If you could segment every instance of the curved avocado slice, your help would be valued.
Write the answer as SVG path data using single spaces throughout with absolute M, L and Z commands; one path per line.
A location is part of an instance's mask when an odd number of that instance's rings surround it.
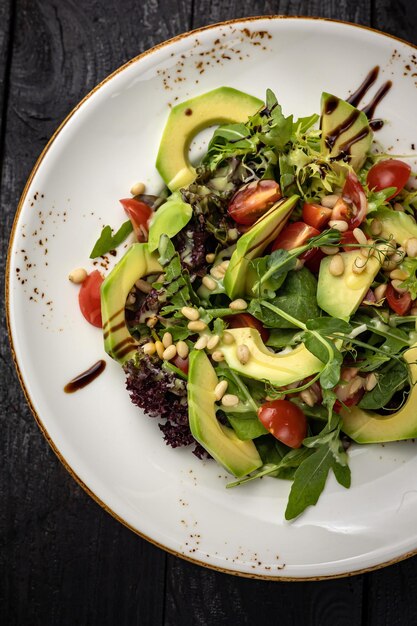
M 394 239 L 399 245 L 404 246 L 406 240 L 412 237 L 417 237 L 417 225 L 415 221 L 410 215 L 403 212 L 381 207 L 373 214 L 371 216 L 381 222 L 382 226 L 382 231 L 380 236 L 386 239 L 394 238 Z
M 167 186 L 173 191 L 190 184 L 196 178 L 196 172 L 190 163 L 188 155 L 189 147 L 194 136 L 205 128 L 217 124 L 246 122 L 249 116 L 253 115 L 263 104 L 261 100 L 243 92 L 229 87 L 220 87 L 179 104 L 172 108 L 162 136 L 156 163 L 157 168 Z
M 154 252 L 158 247 L 161 234 L 165 234 L 170 238 L 174 237 L 190 220 L 192 216 L 192 208 L 190 204 L 184 202 L 178 190 L 168 197 L 167 201 L 159 207 L 153 216 L 149 228 L 148 245 L 149 251 Z
M 366 411 L 356 406 L 341 410 L 343 421 L 342 431 L 358 443 L 379 443 L 409 439 L 417 437 L 417 412 L 416 408 L 417 398 L 417 389 L 416 385 L 417 379 L 417 343 L 404 353 L 404 357 L 409 365 L 411 380 L 411 392 L 405 404 L 399 411 L 388 416 L 383 416 L 371 411 Z
M 238 241 L 236 248 L 232 256 L 223 281 L 227 295 L 233 300 L 237 297 L 245 294 L 248 275 L 249 261 L 260 256 L 265 249 L 277 236 L 285 225 L 286 221 L 300 196 L 294 195 L 287 199 L 281 199 L 262 216 L 255 223 Z
M 263 342 L 258 331 L 252 328 L 244 327 L 245 328 L 228 329 L 227 333 L 233 334 L 235 341 L 231 344 L 220 343 L 218 348 L 223 352 L 227 366 L 245 376 L 259 380 L 267 380 L 274 385 L 283 386 L 300 380 L 321 371 L 325 365 L 301 344 L 289 352 L 273 354 L 267 348 Z M 250 358 L 246 364 L 242 364 L 237 355 L 237 347 L 243 344 L 249 348 Z
M 101 287 L 101 305 L 104 343 L 105 351 L 118 362 L 123 363 L 131 358 L 136 350 L 137 342 L 130 333 L 125 321 L 125 305 L 127 297 L 134 284 L 138 279 L 153 273 L 161 272 L 162 268 L 158 261 L 157 255 L 151 254 L 148 248 L 148 244 L 137 243 L 132 245 L 106 278 Z
M 321 150 L 322 154 L 327 154 L 335 160 L 343 161 L 345 157 L 355 170 L 359 170 L 365 161 L 368 152 L 371 146 L 373 134 L 365 113 L 343 100 L 331 94 L 323 93 L 321 103 Z
M 340 276 L 333 276 L 329 270 L 329 266 L 333 257 L 328 255 L 321 261 L 318 281 L 317 294 L 317 300 L 319 307 L 332 316 L 338 318 L 346 320 L 355 312 L 364 298 L 370 287 L 381 266 L 381 259 L 379 255 L 368 258 L 364 271 L 360 274 L 355 274 L 352 269 L 356 259 L 360 254 L 358 250 L 340 253 L 340 255 L 343 259 L 345 268 L 344 273 Z
M 252 440 L 244 441 L 238 438 L 232 429 L 221 424 L 216 418 L 215 403 L 215 388 L 218 382 L 216 373 L 204 351 L 193 350 L 189 357 L 188 391 L 189 423 L 192 434 L 197 441 L 228 471 L 238 477 L 244 476 L 263 465 L 262 461 Z

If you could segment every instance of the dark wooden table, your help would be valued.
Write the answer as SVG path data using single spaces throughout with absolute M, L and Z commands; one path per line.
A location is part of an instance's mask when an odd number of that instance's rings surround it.
M 417 557 L 375 572 L 344 579 L 318 582 L 279 583 L 242 579 L 201 568 L 167 554 L 133 534 L 96 505 L 72 479 L 54 455 L 38 429 L 23 396 L 13 367 L 4 324 L 0 342 L 1 366 L 0 505 L 0 624 L 5 626 L 66 625 L 184 625 L 261 624 L 339 626 L 417 625 Z M 318 16 L 345 20 L 375 27 L 416 43 L 417 4 L 412 0 L 303 1 L 249 0 L 0 0 L 0 45 L 1 271 L 4 276 L 8 239 L 19 195 L 38 154 L 62 119 L 92 87 L 125 61 L 155 44 L 184 31 L 221 20 L 248 15 L 279 14 Z M 340 72 L 350 60 L 340 59 Z

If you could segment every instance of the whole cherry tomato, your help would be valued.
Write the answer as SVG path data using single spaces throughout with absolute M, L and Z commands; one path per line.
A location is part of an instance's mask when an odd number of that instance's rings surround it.
M 267 430 L 277 439 L 286 445 L 292 448 L 299 448 L 307 434 L 307 421 L 305 416 L 301 409 L 291 401 L 285 400 L 275 400 L 262 404 L 258 411 L 258 418 Z
M 320 234 L 319 230 L 303 222 L 293 222 L 284 227 L 275 240 L 272 245 L 272 251 L 279 249 L 290 250 L 302 246 L 311 238 Z
M 403 188 L 407 182 L 411 171 L 411 167 L 402 161 L 394 159 L 385 159 L 387 160 L 380 161 L 371 167 L 367 175 L 367 183 L 370 189 L 378 191 L 391 187 L 395 187 L 397 190 L 386 199 L 390 199 L 396 196 Z
M 412 306 L 412 299 L 410 294 L 408 291 L 404 293 L 398 293 L 391 284 L 388 284 L 387 289 L 385 296 L 390 307 L 394 312 L 401 316 L 407 315 Z
M 247 327 L 257 329 L 264 343 L 268 340 L 269 336 L 269 332 L 257 318 L 248 313 L 239 313 L 232 316 L 225 317 L 225 320 L 230 328 L 234 329 L 239 328 Z
M 138 242 L 146 242 L 148 238 L 148 223 L 153 214 L 151 207 L 144 202 L 137 200 L 134 198 L 128 198 L 126 199 L 121 199 L 120 201 L 132 224 Z
M 266 180 L 253 181 L 237 191 L 232 198 L 228 206 L 228 213 L 233 220 L 239 224 L 248 225 L 254 224 L 275 202 L 281 198 L 281 192 L 280 187 L 275 180 Z
M 88 275 L 81 285 L 78 298 L 80 309 L 83 315 L 88 322 L 97 327 L 102 327 L 100 287 L 104 280 L 103 278 L 98 270 L 95 270 Z
M 305 223 L 317 229 L 319 229 L 326 225 L 330 219 L 332 215 L 332 210 L 323 206 L 316 204 L 304 203 L 303 207 L 302 216 Z

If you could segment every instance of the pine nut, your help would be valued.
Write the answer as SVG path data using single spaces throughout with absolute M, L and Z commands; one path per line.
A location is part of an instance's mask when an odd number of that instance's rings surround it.
M 367 243 L 367 238 L 363 231 L 361 229 L 357 228 L 356 227 L 353 231 L 353 235 L 358 243 L 361 244 L 366 245 Z
M 191 321 L 196 321 L 199 319 L 200 315 L 199 311 L 196 309 L 192 307 L 184 306 L 181 310 L 182 315 Z
M 163 336 L 162 341 L 164 348 L 168 348 L 173 343 L 172 336 L 170 332 L 165 332 Z
M 403 261 L 405 254 L 405 252 L 402 252 L 398 250 L 396 250 L 390 257 L 390 261 L 394 262 L 397 264 L 401 263 Z
M 385 296 L 387 289 L 387 285 L 385 284 L 381 284 L 374 290 L 374 294 L 376 298 L 377 301 L 382 300 Z
M 346 232 L 348 229 L 348 223 L 342 220 L 330 220 L 329 222 L 329 226 L 334 229 L 338 230 L 341 232 Z
M 366 391 L 370 391 L 376 387 L 378 380 L 375 374 L 373 373 L 369 373 L 371 374 L 368 374 L 365 380 L 365 387 Z
M 237 356 L 241 364 L 247 364 L 250 358 L 250 353 L 249 349 L 246 344 L 242 344 L 237 347 Z
M 395 203 L 394 206 L 394 210 L 400 212 L 404 212 L 404 210 L 403 206 L 399 203 Z
M 364 382 L 362 378 L 360 377 L 356 377 L 358 378 L 353 379 L 349 385 L 349 395 L 353 395 L 358 391 L 363 388 Z
M 147 319 L 146 324 L 149 328 L 154 328 L 158 321 L 158 319 L 156 315 L 152 315 Z
M 224 355 L 222 351 L 218 350 L 218 351 L 213 352 L 211 356 L 214 362 L 222 362 L 224 359 Z
M 304 390 L 300 392 L 300 397 L 308 406 L 312 407 L 316 403 L 316 399 L 313 395 L 312 391 L 308 389 Z
M 71 271 L 68 276 L 69 280 L 75 284 L 81 284 L 86 279 L 88 275 L 87 271 L 83 268 L 78 268 Z
M 324 254 L 329 255 L 329 256 L 338 254 L 339 250 L 339 248 L 335 246 L 334 247 L 330 246 L 324 246 L 320 247 L 320 249 Z
M 183 359 L 187 358 L 189 353 L 189 349 L 188 346 L 185 341 L 181 340 L 177 342 L 176 347 L 178 355 Z
M 127 295 L 126 304 L 128 305 L 132 305 L 136 302 L 136 298 L 134 294 L 133 293 L 129 293 L 128 297 Z
M 408 291 L 407 288 L 404 288 L 400 286 L 403 282 L 402 280 L 394 279 L 396 280 L 392 280 L 391 283 L 392 287 L 399 293 L 402 294 L 407 292 Z
M 191 331 L 200 332 L 206 329 L 207 328 L 207 324 L 200 320 L 196 320 L 198 321 L 190 321 L 187 326 L 187 328 Z
M 417 307 L 412 307 L 410 311 L 410 315 L 415 316 L 417 316 Z
M 235 339 L 233 335 L 227 331 L 223 333 L 222 340 L 226 345 L 230 345 L 234 343 Z
M 239 237 L 239 231 L 235 228 L 231 228 L 233 229 L 228 229 L 227 234 L 228 239 L 234 241 Z
M 232 310 L 238 310 L 236 311 L 244 310 L 246 309 L 248 305 L 246 301 L 244 299 L 240 298 L 230 302 L 229 307 Z
M 382 224 L 379 220 L 375 219 L 373 219 L 370 225 L 370 230 L 372 235 L 376 236 L 381 234 L 383 228 Z
M 337 277 L 337 276 L 341 276 L 344 272 L 345 267 L 343 257 L 339 254 L 335 254 L 337 255 L 333 256 L 330 262 L 329 266 L 329 270 L 330 274 Z
M 357 274 L 361 274 L 365 269 L 366 265 L 366 260 L 358 256 L 355 260 L 353 264 L 352 269 L 353 273 Z
M 217 286 L 216 282 L 210 276 L 206 275 L 207 276 L 204 276 L 202 280 L 202 284 L 208 289 L 211 291 L 213 291 Z
M 409 257 L 413 258 L 417 257 L 417 238 L 413 237 L 409 239 L 408 239 L 405 246 L 407 254 Z
M 383 270 L 388 271 L 390 271 L 394 269 L 398 266 L 398 262 L 394 260 L 388 259 L 387 259 L 383 262 L 382 266 Z
M 321 200 L 320 202 L 322 206 L 331 209 L 333 209 L 337 201 L 339 200 L 340 196 L 335 194 L 329 194 L 331 195 L 324 196 Z
M 149 343 L 145 343 L 142 348 L 143 352 L 148 355 L 152 355 L 155 354 L 156 350 L 155 343 L 151 342 L 147 342 Z
M 239 397 L 233 394 L 224 394 L 222 398 L 221 402 L 223 406 L 227 407 L 231 407 L 235 406 L 239 404 Z
M 402 281 L 406 280 L 409 277 L 409 273 L 404 270 L 400 269 L 396 269 L 390 272 L 390 278 L 393 279 L 398 279 Z
M 158 340 L 158 341 L 155 342 L 155 345 L 156 351 L 160 359 L 164 358 L 163 357 L 164 352 L 164 348 L 162 342 Z
M 194 346 L 195 349 L 200 350 L 205 349 L 207 345 L 208 339 L 209 338 L 205 335 L 203 335 L 197 340 Z
M 213 263 L 215 259 L 215 254 L 213 253 L 208 253 L 205 258 L 207 263 Z
M 220 338 L 218 335 L 214 335 L 210 337 L 207 343 L 207 348 L 210 350 L 214 349 L 218 344 L 220 340 Z
M 304 260 L 298 259 L 297 258 L 296 263 L 294 269 L 294 271 L 300 271 L 304 266 Z
M 152 284 L 147 282 L 147 281 L 142 279 L 138 279 L 135 283 L 136 288 L 140 291 L 144 293 L 150 293 L 152 290 Z
M 214 278 L 218 280 L 220 280 L 224 277 L 226 270 L 220 265 L 216 265 L 210 269 L 210 275 Z
M 169 361 L 172 359 L 176 356 L 177 352 L 176 346 L 172 344 L 165 349 L 162 356 L 163 359 Z
M 142 182 L 137 182 L 131 187 L 130 192 L 133 196 L 142 195 L 145 191 L 145 184 Z
M 216 386 L 214 392 L 216 400 L 218 401 L 222 399 L 228 387 L 228 382 L 225 380 L 221 380 Z
M 389 256 L 393 256 L 397 251 L 397 243 L 395 240 L 391 240 L 388 244 L 387 250 L 386 254 Z

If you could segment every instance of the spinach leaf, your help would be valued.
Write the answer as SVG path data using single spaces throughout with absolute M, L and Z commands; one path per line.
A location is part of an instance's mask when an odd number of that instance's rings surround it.
M 390 364 L 378 372 L 378 382 L 373 390 L 366 392 L 359 403 L 359 407 L 365 409 L 379 409 L 384 407 L 391 399 L 396 392 L 404 388 L 407 384 L 409 380 L 409 371 L 405 361 L 396 361 Z
M 242 413 L 231 413 L 227 412 L 227 418 L 239 439 L 245 440 L 254 439 L 266 434 L 267 431 L 258 418 L 256 413 L 250 412 Z
M 304 268 L 299 271 L 291 271 L 279 291 L 279 295 L 271 302 L 277 307 L 290 314 L 302 322 L 306 322 L 312 318 L 318 317 L 320 313 L 317 303 L 317 280 L 308 269 Z M 287 320 L 278 317 L 275 321 L 274 328 L 295 328 L 296 326 Z
M 131 221 L 127 219 L 114 235 L 112 229 L 109 225 L 103 227 L 102 231 L 99 238 L 96 242 L 90 254 L 90 258 L 94 259 L 103 255 L 118 247 L 127 237 L 132 232 L 133 228 Z
M 349 334 L 352 330 L 351 325 L 347 322 L 343 320 L 336 318 L 323 316 L 313 319 L 309 319 L 306 323 L 306 327 L 310 330 L 314 330 L 318 331 L 322 334 L 344 333 Z
M 287 329 L 271 329 L 266 345 L 275 348 L 284 348 L 287 346 L 294 345 L 300 341 L 298 340 L 302 338 L 299 330 Z

